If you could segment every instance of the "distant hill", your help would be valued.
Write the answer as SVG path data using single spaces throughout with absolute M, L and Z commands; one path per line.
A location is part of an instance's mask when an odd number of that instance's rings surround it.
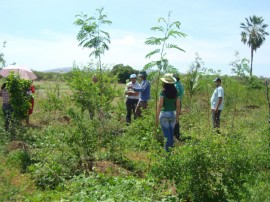
M 57 68 L 53 69 L 45 70 L 42 72 L 51 72 L 62 73 L 66 73 L 72 71 L 72 67 L 65 67 L 61 68 Z

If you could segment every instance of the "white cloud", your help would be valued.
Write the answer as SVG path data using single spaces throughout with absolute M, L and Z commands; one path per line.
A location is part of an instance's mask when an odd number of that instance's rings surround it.
M 18 64 L 27 66 L 32 69 L 37 70 L 45 70 L 53 68 L 66 67 L 71 67 L 74 61 L 79 64 L 85 64 L 90 60 L 89 57 L 91 50 L 78 47 L 78 43 L 75 36 L 71 34 L 61 33 L 55 33 L 48 30 L 44 30 L 41 36 L 50 40 L 40 39 L 21 38 L 16 36 L 0 36 L 7 41 L 7 45 L 3 50 L 7 62 L 10 63 L 16 62 Z M 195 58 L 196 51 L 204 62 L 207 68 L 221 69 L 223 73 L 229 74 L 231 68 L 228 64 L 234 60 L 234 51 L 238 49 L 241 57 L 250 58 L 249 53 L 249 47 L 242 44 L 238 36 L 231 36 L 220 40 L 204 40 L 190 37 L 182 38 L 177 41 L 172 41 L 172 43 L 176 43 L 187 52 L 175 51 L 169 51 L 167 55 L 171 64 L 178 68 L 180 72 L 185 73 Z M 148 46 L 143 43 L 148 36 L 140 33 L 135 33 L 120 31 L 111 33 L 111 40 L 110 49 L 102 58 L 103 63 L 112 65 L 115 64 L 122 64 L 129 65 L 137 69 L 142 69 L 145 64 L 152 60 L 145 59 L 145 55 L 157 47 Z M 268 40 L 260 49 L 258 49 L 254 56 L 254 73 L 258 75 L 270 76 L 269 67 L 267 72 L 265 68 L 269 62 L 267 54 L 270 46 Z

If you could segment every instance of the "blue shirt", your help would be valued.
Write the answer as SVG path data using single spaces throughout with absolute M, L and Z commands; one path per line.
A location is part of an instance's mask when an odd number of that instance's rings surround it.
M 148 101 L 150 98 L 150 82 L 146 80 L 143 80 L 141 84 L 141 88 L 134 89 L 135 92 L 141 92 L 140 95 L 140 99 L 138 100 L 143 101 Z

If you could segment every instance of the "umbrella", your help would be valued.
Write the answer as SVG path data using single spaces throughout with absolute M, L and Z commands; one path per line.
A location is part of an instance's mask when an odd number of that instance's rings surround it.
M 0 75 L 4 77 L 6 77 L 10 74 L 9 73 L 13 71 L 14 73 L 19 75 L 20 77 L 20 78 L 29 80 L 33 80 L 37 78 L 37 76 L 28 68 L 23 66 L 15 65 L 11 65 L 7 66 L 0 70 Z

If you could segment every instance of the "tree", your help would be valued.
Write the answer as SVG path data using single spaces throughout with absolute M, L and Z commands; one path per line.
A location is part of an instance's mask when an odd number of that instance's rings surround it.
M 151 68 L 155 66 L 158 68 L 156 82 L 156 86 L 155 97 L 156 103 L 155 107 L 157 112 L 158 89 L 161 72 L 166 73 L 164 72 L 169 72 L 176 71 L 176 70 L 173 66 L 169 65 L 169 60 L 165 57 L 167 57 L 167 50 L 174 50 L 181 51 L 185 51 L 177 45 L 175 44 L 170 43 L 170 40 L 173 36 L 173 38 L 184 37 L 187 35 L 179 31 L 181 23 L 178 21 L 172 22 L 170 21 L 171 11 L 170 13 L 169 11 L 167 21 L 166 19 L 162 17 L 158 19 L 158 23 L 162 23 L 164 25 L 156 26 L 152 27 L 151 30 L 154 31 L 161 33 L 162 37 L 150 37 L 146 39 L 145 43 L 146 45 L 150 45 L 157 46 L 157 48 L 146 55 L 145 57 L 150 59 L 153 56 L 158 55 L 160 59 L 151 62 L 145 65 L 144 69 L 146 70 Z M 157 132 L 157 126 L 155 126 L 155 136 Z
M 109 33 L 101 29 L 102 25 L 106 24 L 110 25 L 112 22 L 109 20 L 107 20 L 107 15 L 103 14 L 103 9 L 104 8 L 96 9 L 97 13 L 98 11 L 97 17 L 88 17 L 86 14 L 76 15 L 77 19 L 74 23 L 76 25 L 80 26 L 81 28 L 78 34 L 77 35 L 77 39 L 79 42 L 79 46 L 81 46 L 84 48 L 89 48 L 94 50 L 90 53 L 89 57 L 94 56 L 98 61 L 97 65 L 99 69 L 99 80 L 98 78 L 100 88 L 100 92 L 104 92 L 102 90 L 103 86 L 102 71 L 102 67 L 101 56 L 106 50 L 110 50 L 108 45 L 110 42 L 110 38 Z M 101 98 L 100 100 L 102 104 L 102 93 L 101 96 L 100 94 Z
M 123 64 L 118 64 L 116 65 L 112 68 L 111 73 L 113 75 L 117 75 L 118 79 L 118 82 L 122 83 L 126 83 L 126 80 L 129 79 L 130 74 L 135 73 L 137 73 L 137 71 L 136 71 L 131 67 L 127 65 L 128 66 L 124 66 Z
M 236 74 L 237 76 L 238 77 L 244 80 L 246 80 L 248 79 L 248 75 L 250 75 L 249 60 L 245 58 L 240 59 L 239 53 L 237 50 L 235 53 L 235 60 L 229 64 L 232 66 L 231 72 L 232 70 L 232 73 Z
M 246 25 L 245 23 L 241 23 L 240 26 L 243 30 L 241 33 L 241 40 L 244 44 L 248 44 L 251 49 L 251 59 L 250 74 L 252 77 L 253 59 L 253 53 L 262 45 L 265 40 L 265 36 L 268 35 L 269 35 L 269 33 L 265 31 L 266 27 L 268 26 L 267 24 L 263 24 L 264 20 L 262 17 L 258 17 L 254 15 L 252 17 L 246 18 Z
M 5 67 L 6 63 L 5 59 L 4 58 L 4 54 L 2 53 L 0 53 L 0 68 Z M 1 47 L 5 48 L 6 42 L 5 40 L 3 43 L 3 46 Z

